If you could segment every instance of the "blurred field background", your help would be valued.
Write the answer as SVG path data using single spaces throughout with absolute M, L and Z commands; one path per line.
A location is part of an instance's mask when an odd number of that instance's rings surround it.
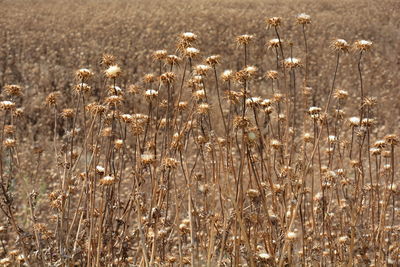
M 155 50 L 166 49 L 170 55 L 177 53 L 176 44 L 181 32 L 194 32 L 198 37 L 195 47 L 201 51 L 201 57 L 198 62 L 210 55 L 219 54 L 222 58 L 218 70 L 218 75 L 225 69 L 239 70 L 244 66 L 243 53 L 234 38 L 242 34 L 253 34 L 254 38 L 249 49 L 249 63 L 257 67 L 258 73 L 252 84 L 252 94 L 267 97 L 271 96 L 270 83 L 262 76 L 266 71 L 275 68 L 275 53 L 264 44 L 270 39 L 275 38 L 275 31 L 266 28 L 265 19 L 274 16 L 282 17 L 282 25 L 279 30 L 282 39 L 286 42 L 293 42 L 293 57 L 305 58 L 301 27 L 295 22 L 296 15 L 303 12 L 311 16 L 312 22 L 307 28 L 309 51 L 309 85 L 316 93 L 313 105 L 323 107 L 327 100 L 335 67 L 335 53 L 330 46 L 333 39 L 342 38 L 352 43 L 360 38 L 373 41 L 373 47 L 363 58 L 363 73 L 364 85 L 367 95 L 379 99 L 373 114 L 379 125 L 370 132 L 373 139 L 382 139 L 383 133 L 400 133 L 400 1 L 392 0 L 371 1 L 367 0 L 320 1 L 302 0 L 285 1 L 259 0 L 238 1 L 220 0 L 179 1 L 175 0 L 153 1 L 104 0 L 72 1 L 51 0 L 45 1 L 1 0 L 0 5 L 0 89 L 9 84 L 19 84 L 23 89 L 24 95 L 15 102 L 24 109 L 24 115 L 16 126 L 15 136 L 18 141 L 19 164 L 17 177 L 22 177 L 29 185 L 17 181 L 14 193 L 15 213 L 22 228 L 32 227 L 27 200 L 28 193 L 35 189 L 44 197 L 58 186 L 59 181 L 53 148 L 53 115 L 44 100 L 52 92 L 60 92 L 62 97 L 57 109 L 73 108 L 74 96 L 71 92 L 76 83 L 75 72 L 81 68 L 90 68 L 97 78 L 90 82 L 93 92 L 100 92 L 108 81 L 103 75 L 104 67 L 100 63 L 101 56 L 106 53 L 114 55 L 122 71 L 117 84 L 123 89 L 135 84 L 144 90 L 142 79 L 145 73 L 158 73 L 158 63 L 153 60 L 152 54 Z M 346 117 L 357 114 L 360 99 L 357 66 L 357 53 L 351 52 L 341 57 L 340 66 L 335 87 L 347 90 L 350 95 L 345 108 Z M 16 246 L 14 241 L 16 234 L 11 231 L 1 236 L 4 250 L 0 251 L 3 258 Z M 126 110 L 146 113 L 148 108 L 145 100 L 133 98 L 127 102 Z M 47 222 L 50 208 L 41 197 L 36 209 L 38 221 Z M 55 262 L 62 264 L 87 264 L 85 257 L 62 261 L 59 256 L 53 256 Z M 57 138 L 63 138 L 67 125 L 61 123 Z M 216 95 L 210 97 L 214 111 L 218 111 Z M 144 258 L 131 262 L 144 265 Z M 216 123 L 216 130 L 222 131 L 222 123 Z M 112 260 L 107 259 L 101 264 L 110 266 Z M 312 260 L 307 264 L 318 264 L 319 258 Z M 95 93 L 93 99 L 98 100 L 101 93 Z M 5 218 L 0 220 L 0 224 L 9 224 Z M 304 75 L 304 69 L 299 69 L 299 76 Z M 178 68 L 177 73 L 182 71 L 183 64 Z M 266 266 L 270 263 L 257 263 L 261 266 Z M 209 262 L 216 264 L 216 258 Z M 2 94 L 1 101 L 7 98 Z M 301 89 L 301 77 L 298 84 Z M 300 260 L 291 264 L 300 264 Z M 179 260 L 182 265 L 182 255 Z M 329 263 L 334 266 L 333 260 Z

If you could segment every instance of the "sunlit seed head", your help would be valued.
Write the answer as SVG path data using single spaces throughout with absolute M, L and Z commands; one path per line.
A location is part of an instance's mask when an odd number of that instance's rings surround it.
M 14 110 L 16 105 L 15 104 L 15 103 L 11 101 L 5 100 L 6 101 L 1 101 L 0 104 L 0 109 L 3 110 Z
M 237 37 L 236 38 L 237 43 L 240 45 L 246 45 L 250 43 L 250 42 L 254 37 L 254 35 L 246 34 L 242 34 L 244 35 L 241 35 Z
M 349 94 L 348 93 L 346 90 L 338 89 L 336 89 L 333 95 L 336 99 L 347 99 Z
M 197 35 L 191 32 L 185 32 L 180 35 L 180 37 L 181 39 L 187 42 L 193 42 L 197 40 Z
M 211 68 L 209 65 L 199 64 L 194 67 L 194 72 L 196 75 L 200 75 L 205 76 L 207 73 Z
M 282 18 L 280 17 L 272 17 L 267 19 L 266 18 L 266 22 L 269 27 L 276 27 L 280 26 L 282 22 Z
M 212 67 L 214 67 L 220 63 L 221 57 L 220 55 L 213 55 L 206 58 L 206 63 Z
M 149 89 L 145 91 L 144 95 L 146 99 L 146 100 L 151 101 L 155 99 L 155 97 L 156 99 L 158 95 L 158 91 L 153 89 Z
M 198 56 L 200 52 L 200 50 L 196 48 L 192 47 L 187 47 L 189 48 L 186 48 L 184 52 L 185 56 L 189 57 L 190 58 L 194 58 Z
M 274 39 L 270 39 L 267 43 L 268 48 L 276 48 L 280 46 L 283 42 L 282 38 L 281 40 L 277 38 L 272 38 Z
M 372 46 L 372 42 L 367 40 L 359 40 L 355 41 L 353 46 L 355 50 L 362 51 L 366 51 L 370 50 Z
M 201 90 L 195 90 L 197 91 L 193 92 L 193 97 L 198 100 L 204 99 L 205 97 L 205 93 L 204 89 L 199 89 Z
M 153 56 L 152 54 L 154 60 L 160 60 L 160 61 L 166 58 L 167 56 L 167 51 L 165 50 L 157 50 L 153 52 Z
M 107 78 L 114 79 L 118 77 L 121 73 L 121 68 L 117 65 L 113 65 L 109 66 L 105 71 L 105 74 Z
M 298 24 L 307 25 L 305 24 L 310 24 L 311 22 L 311 16 L 307 14 L 303 13 L 299 14 L 298 14 L 296 18 Z
M 234 72 L 231 70 L 225 70 L 221 75 L 221 79 L 226 82 L 230 81 L 232 80 L 234 76 Z
M 332 41 L 330 47 L 331 45 L 331 48 L 337 51 L 348 52 L 350 47 L 346 40 L 342 39 L 336 39 Z
M 3 142 L 3 146 L 6 148 L 10 149 L 16 146 L 16 140 L 12 138 L 6 138 Z
M 263 100 L 259 97 L 250 97 L 252 98 L 247 98 L 245 102 L 246 105 L 252 107 L 256 107 L 260 105 L 262 101 Z
M 206 103 L 200 103 L 197 108 L 198 113 L 201 114 L 207 114 L 210 108 L 210 105 Z
M 86 80 L 94 75 L 92 71 L 90 69 L 84 68 L 82 68 L 77 71 L 76 70 L 76 75 L 77 79 L 84 80 Z
M 271 80 L 275 80 L 278 79 L 278 72 L 274 70 L 271 70 L 267 71 L 265 75 L 266 77 L 267 78 Z
M 180 64 L 179 63 L 182 59 L 176 55 L 168 55 L 165 59 L 165 60 L 167 63 L 168 64 L 172 66 L 176 65 Z
M 101 179 L 100 180 L 100 184 L 102 185 L 109 186 L 115 183 L 116 181 L 115 177 L 109 175 L 107 176 L 106 176 Z
M 143 78 L 143 82 L 147 84 L 150 84 L 156 81 L 156 76 L 152 73 L 147 73 L 149 74 L 145 74 Z
M 96 165 L 96 173 L 97 173 L 101 175 L 103 175 L 105 172 L 105 168 L 102 166 L 98 165 L 97 167 Z
M 360 126 L 360 118 L 358 117 L 350 117 L 349 120 L 350 125 L 353 127 Z
M 300 59 L 291 57 L 290 58 L 286 58 L 283 63 L 286 68 L 292 68 L 290 69 L 300 67 L 302 66 L 302 63 Z

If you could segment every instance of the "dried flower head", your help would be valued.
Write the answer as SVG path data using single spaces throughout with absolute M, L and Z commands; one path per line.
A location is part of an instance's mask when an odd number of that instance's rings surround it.
M 240 45 L 246 45 L 250 43 L 250 42 L 254 37 L 254 35 L 246 34 L 242 34 L 244 35 L 241 35 L 237 37 L 236 38 L 237 43 Z
M 282 42 L 283 44 L 283 40 L 281 40 L 277 38 L 272 38 L 274 39 L 270 39 L 267 43 L 267 45 L 269 49 L 274 48 L 276 48 L 280 46 L 281 44 Z
M 197 35 L 191 32 L 185 32 L 181 34 L 180 37 L 183 41 L 189 42 L 193 42 L 197 40 Z
M 184 50 L 185 57 L 186 56 L 190 58 L 194 58 L 198 56 L 200 52 L 199 49 L 193 47 L 189 47 Z
M 399 137 L 395 134 L 389 134 L 384 137 L 385 142 L 389 145 L 395 146 L 398 145 L 399 141 Z
M 296 19 L 298 24 L 307 25 L 305 24 L 310 24 L 311 22 L 311 16 L 307 14 L 303 13 L 302 13 L 298 15 L 297 15 Z
M 167 51 L 165 50 L 156 50 L 155 52 L 154 50 L 152 57 L 153 55 L 154 60 L 160 60 L 160 61 L 166 58 L 167 56 Z
M 65 108 L 67 109 L 63 109 L 61 113 L 61 115 L 64 119 L 68 118 L 72 118 L 74 115 L 74 110 L 70 108 Z
M 170 169 L 175 169 L 177 167 L 178 163 L 178 161 L 176 159 L 172 158 L 165 158 L 163 161 L 163 166 Z
M 265 77 L 271 80 L 275 80 L 278 79 L 278 72 L 274 70 L 270 70 L 266 72 Z
M 276 27 L 280 26 L 282 21 L 281 17 L 272 17 L 267 19 L 266 18 L 266 22 L 268 26 L 269 27 Z
M 372 42 L 367 40 L 359 40 L 355 41 L 353 46 L 355 50 L 357 50 L 361 52 L 370 50 L 372 46 Z
M 16 140 L 12 138 L 6 138 L 3 142 L 3 146 L 6 148 L 10 149 L 14 147 L 15 147 L 16 143 Z
M 290 69 L 300 67 L 302 66 L 301 60 L 297 58 L 289 57 L 291 58 L 286 58 L 283 63 L 285 68 L 292 68 Z
M 4 88 L 5 93 L 9 96 L 22 96 L 22 90 L 21 86 L 13 84 L 11 85 L 5 85 Z
M 179 63 L 182 59 L 179 57 L 175 55 L 168 55 L 165 60 L 167 63 L 168 64 L 172 66 L 176 65 L 180 64 Z
M 147 101 L 152 101 L 157 98 L 158 94 L 158 91 L 157 90 L 149 89 L 145 91 L 144 95 Z
M 233 79 L 234 75 L 233 71 L 231 70 L 225 70 L 221 75 L 221 79 L 226 82 L 231 81 Z
M 118 77 L 121 73 L 121 68 L 117 65 L 113 65 L 109 66 L 105 71 L 105 74 L 107 78 L 114 79 Z
M 107 175 L 109 176 L 106 176 L 101 179 L 100 180 L 100 184 L 103 185 L 108 186 L 113 184 L 117 181 L 116 180 L 114 176 Z
M 115 56 L 114 56 L 110 54 L 103 54 L 101 61 L 101 64 L 108 67 L 109 66 L 114 65 L 116 60 Z
M 336 89 L 333 95 L 336 99 L 347 99 L 349 94 L 348 93 L 346 90 L 338 89 Z
M 165 73 L 160 76 L 160 80 L 165 84 L 170 84 L 174 82 L 172 81 L 174 81 L 176 77 L 175 73 L 171 72 L 167 72 Z
M 210 105 L 206 103 L 200 103 L 197 108 L 198 113 L 201 114 L 207 114 L 210 108 Z
M 14 102 L 5 100 L 6 101 L 1 101 L 0 104 L 0 109 L 3 110 L 11 110 L 15 109 L 15 104 Z
M 91 88 L 88 84 L 81 82 L 83 83 L 80 83 L 76 85 L 75 84 L 74 91 L 76 94 L 87 93 L 91 90 Z
M 86 80 L 93 76 L 94 75 L 92 71 L 90 69 L 84 68 L 82 68 L 77 71 L 76 72 L 76 78 L 80 80 Z
M 360 126 L 360 123 L 361 121 L 359 117 L 350 117 L 349 120 L 349 124 L 353 127 Z
M 152 83 L 156 81 L 156 76 L 152 73 L 147 73 L 149 74 L 145 74 L 143 78 L 143 82 L 148 84 Z
M 205 76 L 207 73 L 211 68 L 210 66 L 202 64 L 201 64 L 194 66 L 194 74 L 199 75 Z
M 60 96 L 60 93 L 58 92 L 53 92 L 51 93 L 47 96 L 45 101 L 46 105 L 52 106 L 56 105 L 58 97 Z
M 221 57 L 220 55 L 213 55 L 206 58 L 206 63 L 212 67 L 214 67 L 220 63 Z
M 330 46 L 335 50 L 337 51 L 348 52 L 350 47 L 346 40 L 342 39 L 336 39 L 334 40 L 333 40 Z

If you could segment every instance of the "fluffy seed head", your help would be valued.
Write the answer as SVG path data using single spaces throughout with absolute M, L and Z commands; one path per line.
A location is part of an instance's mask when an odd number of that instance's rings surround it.
M 167 56 L 167 51 L 165 50 L 155 50 L 157 51 L 153 52 L 153 56 L 154 60 L 162 60 L 166 58 Z
M 350 47 L 346 40 L 342 39 L 336 39 L 334 40 L 333 40 L 330 46 L 331 46 L 331 48 L 337 51 L 339 51 L 348 52 Z
M 100 180 L 100 184 L 103 185 L 108 186 L 114 184 L 116 181 L 115 177 L 111 176 L 108 176 L 110 175 L 104 177 Z
M 3 141 L 3 146 L 6 148 L 10 148 L 8 149 L 15 147 L 16 143 L 16 140 L 12 138 L 8 138 Z
M 311 16 L 307 14 L 303 13 L 302 13 L 298 15 L 297 15 L 296 19 L 298 24 L 307 25 L 305 24 L 310 24 L 311 22 Z
M 354 42 L 354 46 L 353 44 L 355 50 L 362 51 L 366 51 L 370 50 L 372 46 L 372 42 L 367 40 L 358 40 Z
M 213 67 L 220 63 L 221 57 L 220 55 L 214 55 L 207 57 L 206 62 L 206 63 L 212 67 Z
M 197 35 L 191 32 L 185 32 L 180 35 L 180 37 L 181 39 L 187 42 L 192 42 L 197 40 Z
M 286 68 L 296 68 L 302 66 L 301 60 L 297 58 L 289 57 L 291 58 L 286 58 L 283 63 Z
M 185 49 L 184 53 L 187 57 L 192 58 L 194 58 L 198 56 L 200 52 L 199 49 L 193 47 L 189 47 Z
M 85 68 L 82 68 L 77 71 L 76 72 L 76 77 L 81 80 L 87 79 L 93 76 L 93 72 L 89 69 Z
M 117 65 L 113 65 L 109 66 L 105 72 L 106 77 L 111 79 L 112 77 L 113 79 L 118 77 L 121 73 L 121 68 Z
M 221 79 L 226 82 L 227 82 L 233 79 L 234 75 L 233 71 L 231 70 L 225 70 L 221 75 Z
M 267 43 L 268 48 L 276 48 L 280 46 L 280 45 L 283 41 L 284 40 L 280 40 L 277 38 L 273 38 L 275 39 L 270 39 Z
M 238 36 L 236 39 L 237 43 L 240 45 L 246 45 L 250 43 L 250 42 L 254 37 L 254 35 L 246 34 L 245 34 Z
M 265 75 L 266 77 L 267 78 L 271 80 L 275 80 L 278 79 L 278 72 L 274 70 L 271 70 L 267 71 Z
M 6 101 L 1 101 L 0 104 L 0 109 L 3 110 L 11 110 L 15 109 L 15 104 L 14 102 L 5 100 Z

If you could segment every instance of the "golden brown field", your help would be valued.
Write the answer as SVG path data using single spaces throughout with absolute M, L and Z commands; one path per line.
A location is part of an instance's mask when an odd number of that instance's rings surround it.
M 0 176 L 0 266 L 400 266 L 400 184 L 399 180 L 400 64 L 400 2 L 395 0 L 293 1 L 254 0 L 144 1 L 115 0 L 81 1 L 54 0 L 44 1 L 2 0 L 0 4 Z

